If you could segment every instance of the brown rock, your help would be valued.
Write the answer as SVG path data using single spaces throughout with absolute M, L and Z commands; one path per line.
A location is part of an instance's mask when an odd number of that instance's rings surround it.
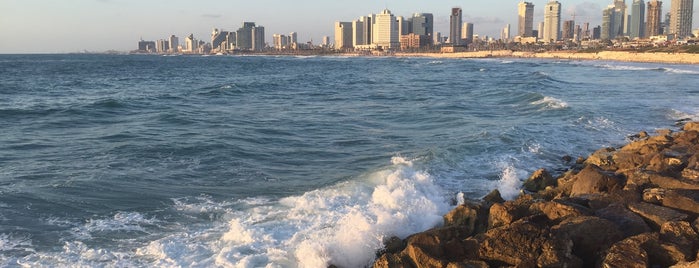
M 488 229 L 490 229 L 502 226 L 507 225 L 527 215 L 529 211 L 529 206 L 531 205 L 532 201 L 528 199 L 519 198 L 519 199 L 512 201 L 508 201 L 504 203 L 499 203 L 493 204 L 490 208 L 489 212 L 488 225 Z
M 594 152 L 589 156 L 585 162 L 585 164 L 590 165 L 594 165 L 602 168 L 606 170 L 614 170 L 617 168 L 614 166 L 613 155 L 616 149 L 612 148 L 604 148 Z
M 453 262 L 448 264 L 446 268 L 487 268 L 491 267 L 485 262 L 476 260 L 466 260 L 468 261 L 460 262 Z
M 699 131 L 699 122 L 689 122 L 685 124 L 683 128 L 684 131 Z
M 415 266 L 419 268 L 424 267 L 444 267 L 449 262 L 444 259 L 444 251 L 442 246 L 440 237 L 429 232 L 423 232 L 409 237 L 407 245 L 403 252 L 403 254 L 407 256 Z
M 617 225 L 622 232 L 624 237 L 628 237 L 652 231 L 646 223 L 640 216 L 625 208 L 623 205 L 614 203 L 603 209 L 596 211 L 595 215 L 599 217 L 610 221 Z
M 649 203 L 656 204 L 675 209 L 694 214 L 699 214 L 699 190 L 671 190 L 659 188 L 644 189 L 643 200 Z
M 571 196 L 575 196 L 587 194 L 605 193 L 618 191 L 622 189 L 624 185 L 623 179 L 617 177 L 612 174 L 610 174 L 599 168 L 593 165 L 589 165 L 577 174 L 571 190 Z
M 496 189 L 492 191 L 489 194 L 482 198 L 486 203 L 492 204 L 497 203 L 502 203 L 506 201 L 503 199 L 499 190 Z
M 699 190 L 699 182 L 679 179 L 662 175 L 649 173 L 648 178 L 652 184 L 660 188 L 673 189 L 682 189 Z
M 549 186 L 555 186 L 557 182 L 550 174 L 546 169 L 540 169 L 536 171 L 524 182 L 523 187 L 526 191 L 535 192 L 541 191 L 545 189 Z
M 547 230 L 528 221 L 518 221 L 509 225 L 489 230 L 485 235 L 485 238 L 480 247 L 479 254 L 483 260 L 507 265 L 511 265 L 521 267 L 534 267 L 538 258 L 541 254 L 541 250 L 548 234 Z
M 681 252 L 677 246 L 673 244 L 664 243 L 660 242 L 658 233 L 646 233 L 628 238 L 632 243 L 640 245 L 643 250 L 645 250 L 648 256 L 650 267 L 657 266 L 664 267 L 668 267 L 682 261 L 687 257 Z
M 559 239 L 566 238 L 573 241 L 573 253 L 584 261 L 584 266 L 589 267 L 594 266 L 604 258 L 601 254 L 613 244 L 619 241 L 623 238 L 623 234 L 614 223 L 601 218 L 588 216 L 581 216 L 566 219 L 559 224 L 551 228 L 551 232 Z
M 460 226 L 468 228 L 467 233 L 471 233 L 475 228 L 475 224 L 478 218 L 478 208 L 474 206 L 468 204 L 464 204 L 456 207 L 444 216 L 444 226 Z
M 681 172 L 685 168 L 686 164 L 682 159 L 674 157 L 669 157 L 661 153 L 658 153 L 653 155 L 653 156 L 648 163 L 646 170 L 653 171 L 659 174 L 664 174 L 669 176 L 673 176 Z
M 654 228 L 659 229 L 661 225 L 666 222 L 673 221 L 685 221 L 689 216 L 685 214 L 672 209 L 647 203 L 641 202 L 637 203 L 629 204 L 628 207 L 630 210 L 642 217 L 652 224 Z
M 583 261 L 572 253 L 573 241 L 569 239 L 558 239 L 552 238 L 555 240 L 546 240 L 542 247 L 542 252 L 537 261 L 537 267 L 548 268 L 561 267 L 576 268 L 583 267 Z
M 649 261 L 648 254 L 645 249 L 642 248 L 638 240 L 633 238 L 629 238 L 614 244 L 609 250 L 602 263 L 602 267 L 615 267 L 644 268 L 649 267 Z
M 692 262 L 682 262 L 678 263 L 675 265 L 671 266 L 671 268 L 695 268 L 699 267 L 699 260 Z
M 656 133 L 660 136 L 669 136 L 673 133 L 672 130 L 668 129 L 660 129 L 656 130 Z
M 547 216 L 548 219 L 552 221 L 557 221 L 569 217 L 574 217 L 587 215 L 591 215 L 589 209 L 574 203 L 565 203 L 560 200 L 555 200 L 557 201 L 539 202 L 534 203 L 530 207 L 530 211 L 534 213 L 541 213 Z
M 645 166 L 649 163 L 653 155 L 642 155 L 635 151 L 620 151 L 613 155 L 613 160 L 617 167 L 617 172 L 629 173 L 627 171 L 632 171 Z
M 696 254 L 696 250 L 699 245 L 699 236 L 695 230 L 691 226 L 688 222 L 682 221 L 674 221 L 670 222 L 667 222 L 662 225 L 660 231 L 660 240 L 666 243 L 671 243 L 677 245 L 680 250 L 682 250 L 684 255 L 689 256 Z
M 376 268 L 411 268 L 414 266 L 399 256 L 394 254 L 383 254 L 375 261 L 373 267 Z

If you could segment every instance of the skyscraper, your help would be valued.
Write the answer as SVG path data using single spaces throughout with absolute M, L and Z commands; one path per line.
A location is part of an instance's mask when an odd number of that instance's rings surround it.
M 692 27 L 693 5 L 693 0 L 672 0 L 671 7 L 670 34 L 675 34 L 679 38 L 690 36 L 692 35 Z
M 265 37 L 265 28 L 262 26 L 257 26 L 252 29 L 252 41 L 253 41 L 252 45 L 252 49 L 255 51 L 259 51 L 263 50 L 266 46 Z
M 474 36 L 474 25 L 475 24 L 466 22 L 467 23 L 463 23 L 463 31 L 462 39 L 466 41 L 466 44 L 469 44 L 473 42 Z
M 374 26 L 374 44 L 384 49 L 398 49 L 400 46 L 399 31 L 396 18 L 388 9 L 384 9 L 381 13 L 376 15 Z
M 544 34 L 543 36 L 544 42 L 554 42 L 560 39 L 559 35 L 561 27 L 561 3 L 555 0 L 550 0 L 545 7 L 544 18 Z
M 645 20 L 644 22 L 645 14 L 645 4 L 644 0 L 634 0 L 632 4 L 631 18 L 629 35 L 631 39 L 637 38 L 641 38 L 645 37 Z
M 612 40 L 624 36 L 625 29 L 626 13 L 626 6 L 623 0 L 615 0 L 614 4 L 610 5 L 605 9 L 603 11 L 602 24 L 601 35 L 601 39 L 606 40 Z
M 432 41 L 434 33 L 434 19 L 433 14 L 429 13 L 414 13 L 412 19 L 412 32 L 418 35 L 422 35 L 429 36 Z
M 462 37 L 461 38 L 462 16 L 462 12 L 461 8 L 456 7 L 452 9 L 450 20 L 450 29 L 449 42 L 453 45 L 461 45 L 461 41 Z
M 528 2 L 521 1 L 518 5 L 519 24 L 518 25 L 518 35 L 522 37 L 532 37 L 533 27 L 534 6 L 532 3 Z
M 508 24 L 502 29 L 501 35 L 501 39 L 505 42 L 509 42 L 510 38 L 511 38 L 510 34 L 510 30 L 511 26 L 512 25 Z
M 538 27 L 537 29 L 538 33 L 537 38 L 539 39 L 543 39 L 544 31 L 545 26 L 543 21 L 538 23 Z
M 614 26 L 615 14 L 613 5 L 609 5 L 606 9 L 603 10 L 602 21 L 601 31 L 600 38 L 604 40 L 608 40 L 613 39 L 616 37 L 615 31 L 613 30 Z
M 353 48 L 352 31 L 352 22 L 335 22 L 335 49 L 344 50 Z
M 352 24 L 352 41 L 353 47 L 361 46 L 362 45 L 366 45 L 365 41 L 364 40 L 364 24 L 363 17 L 361 18 L 353 21 Z
M 562 39 L 565 40 L 569 40 L 574 39 L 575 35 L 575 22 L 572 20 L 566 20 L 565 22 L 564 20 L 562 31 Z
M 169 51 L 170 53 L 174 53 L 178 52 L 179 43 L 179 39 L 175 35 L 171 35 L 169 38 Z
M 253 28 L 255 28 L 255 22 L 244 22 L 241 28 L 236 31 L 236 49 L 241 50 L 253 50 Z
M 652 0 L 648 2 L 647 9 L 646 31 L 645 36 L 648 37 L 660 35 L 662 27 L 661 21 L 662 15 L 662 2 L 657 0 Z

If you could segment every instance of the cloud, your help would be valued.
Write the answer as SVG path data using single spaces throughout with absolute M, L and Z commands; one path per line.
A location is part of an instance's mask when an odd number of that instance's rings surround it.
M 202 14 L 202 17 L 207 18 L 215 19 L 220 18 L 223 16 L 219 14 Z
M 504 24 L 505 22 L 504 20 L 498 17 L 475 17 L 465 16 L 463 20 L 465 22 L 469 22 L 475 24 Z

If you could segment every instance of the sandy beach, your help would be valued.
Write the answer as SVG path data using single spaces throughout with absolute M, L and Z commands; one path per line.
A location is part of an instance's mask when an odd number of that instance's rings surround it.
M 536 53 L 534 52 L 515 52 L 507 50 L 497 50 L 495 51 L 461 52 L 455 53 L 397 53 L 396 56 L 419 57 L 448 58 L 530 58 L 553 59 L 584 60 L 604 60 L 613 61 L 636 62 L 670 63 L 675 64 L 699 64 L 699 54 L 681 53 L 642 53 L 619 51 L 605 51 L 594 53 L 588 53 L 569 51 L 543 52 Z

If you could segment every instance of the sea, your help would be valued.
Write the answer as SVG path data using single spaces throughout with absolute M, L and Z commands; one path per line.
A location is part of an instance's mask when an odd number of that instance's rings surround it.
M 516 197 L 527 175 L 541 167 L 559 175 L 571 165 L 563 156 L 584 157 L 599 148 L 622 145 L 638 132 L 678 127 L 679 122 L 699 119 L 699 65 L 522 59 L 448 59 L 393 57 L 190 56 L 64 54 L 60 55 L 0 55 L 0 267 L 323 267 L 369 267 L 386 238 L 403 237 L 440 225 L 444 214 L 466 199 L 478 199 L 497 188 L 507 200 Z

